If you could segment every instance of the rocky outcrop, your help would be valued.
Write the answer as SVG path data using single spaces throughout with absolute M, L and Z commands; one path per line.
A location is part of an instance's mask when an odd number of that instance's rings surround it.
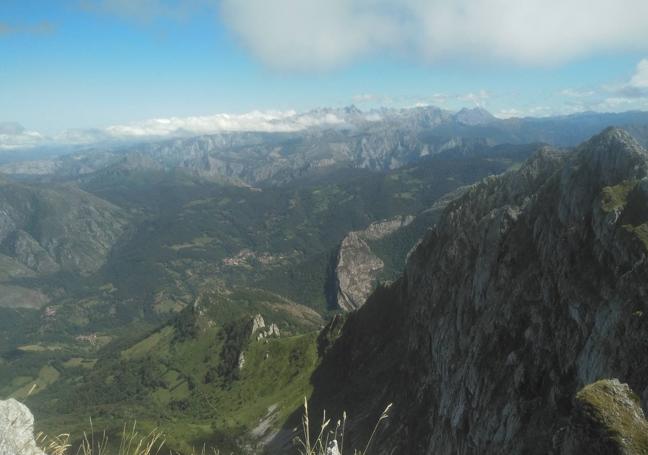
M 393 400 L 395 411 L 387 434 L 380 440 L 380 453 L 434 454 L 441 453 L 472 454 L 544 454 L 552 452 L 554 435 L 570 421 L 573 397 L 580 388 L 602 377 L 617 377 L 648 399 L 648 364 L 645 360 L 648 325 L 648 199 L 644 190 L 648 176 L 648 153 L 623 131 L 611 128 L 568 153 L 543 148 L 518 171 L 485 180 L 448 204 L 440 221 L 410 256 L 404 276 L 390 288 L 377 290 L 359 312 L 350 315 L 341 334 L 315 378 L 314 401 L 342 403 L 350 415 L 367 415 Z M 348 389 L 340 393 L 326 384 L 346 384 Z
M 226 329 L 228 339 L 226 343 L 228 350 L 236 352 L 236 364 L 238 370 L 242 370 L 246 364 L 245 351 L 249 342 L 252 340 L 260 341 L 280 337 L 280 328 L 274 323 L 267 325 L 261 314 L 256 314 L 244 325 L 242 334 L 237 333 L 236 324 L 230 325 L 230 329 Z
M 383 261 L 373 253 L 367 241 L 378 240 L 413 222 L 414 216 L 407 216 L 373 223 L 363 231 L 352 231 L 342 241 L 338 252 L 335 270 L 336 294 L 336 302 L 338 307 L 346 311 L 351 311 L 362 306 L 375 287 L 378 275 L 384 266 Z
M 249 337 L 253 337 L 256 332 L 260 330 L 265 328 L 265 321 L 263 317 L 259 314 L 257 314 L 250 320 L 249 327 Z
M 343 239 L 339 251 L 335 271 L 337 294 L 336 298 L 338 307 L 346 311 L 351 311 L 363 305 L 367 297 L 375 287 L 375 278 L 384 265 L 383 261 L 374 254 L 366 242 L 358 233 L 352 232 Z
M 252 318 L 252 319 L 249 325 L 249 337 L 254 338 L 258 341 L 272 337 L 280 337 L 280 329 L 274 322 L 267 326 L 263 317 L 259 313 Z
M 627 384 L 622 384 L 616 379 L 600 380 L 581 389 L 575 397 L 572 415 L 568 426 L 560 429 L 554 438 L 554 450 L 561 455 L 578 455 L 582 454 L 601 455 L 638 455 L 648 453 L 648 425 L 640 401 Z
M 38 448 L 34 438 L 34 420 L 33 416 L 27 407 L 13 399 L 4 401 L 0 401 L 0 455 L 45 455 L 43 451 Z

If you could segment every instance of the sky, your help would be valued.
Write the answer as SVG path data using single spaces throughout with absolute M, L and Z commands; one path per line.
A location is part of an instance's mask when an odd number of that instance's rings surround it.
M 590 110 L 604 111 L 648 110 L 648 0 L 0 0 L 0 142 L 15 144 L 36 142 L 45 137 L 79 137 L 92 129 L 121 134 L 138 134 L 150 127 L 197 129 L 253 129 L 270 121 L 324 106 L 338 107 L 353 104 L 364 110 L 382 106 L 399 108 L 430 104 L 450 110 L 480 105 L 499 117 L 560 115 Z

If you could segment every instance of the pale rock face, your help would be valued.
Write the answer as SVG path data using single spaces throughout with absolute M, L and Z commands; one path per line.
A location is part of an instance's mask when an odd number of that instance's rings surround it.
M 337 302 L 339 307 L 346 311 L 351 311 L 360 307 L 374 288 L 374 281 L 376 276 L 384 267 L 383 261 L 374 254 L 366 242 L 355 231 L 345 237 L 341 245 L 336 268 L 337 288 Z
M 265 340 L 267 343 L 267 339 L 271 337 L 280 337 L 280 329 L 275 323 L 271 323 L 267 328 L 263 329 L 259 329 L 256 337 L 257 341 Z
M 267 335 L 268 337 L 272 336 L 279 337 L 280 335 L 280 330 L 276 324 L 274 323 L 272 323 L 269 327 L 267 331 Z
M 257 332 L 262 329 L 266 327 L 264 319 L 260 314 L 256 314 L 252 320 L 251 325 L 250 332 L 250 336 L 252 336 Z
M 414 220 L 414 216 L 405 216 L 373 223 L 363 231 L 352 231 L 343 239 L 338 252 L 337 264 L 335 270 L 335 275 L 337 286 L 337 303 L 340 308 L 346 311 L 351 311 L 362 306 L 374 288 L 377 276 L 384 266 L 383 261 L 374 254 L 368 244 L 367 240 L 378 240 L 387 236 L 408 225 Z
M 34 420 L 33 416 L 27 407 L 13 399 L 4 401 L 0 401 L 0 455 L 45 455 L 43 451 L 38 448 L 35 441 L 33 432 Z

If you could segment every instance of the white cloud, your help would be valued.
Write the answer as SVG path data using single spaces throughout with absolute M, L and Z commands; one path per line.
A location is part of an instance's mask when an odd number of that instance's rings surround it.
M 629 104 L 622 101 L 623 99 L 632 100 L 648 99 L 648 59 L 642 59 L 637 65 L 634 73 L 627 82 L 619 85 L 603 86 L 604 91 L 610 95 L 609 102 L 617 105 L 624 104 Z
M 638 62 L 633 73 L 627 77 L 624 82 L 613 84 L 605 84 L 597 87 L 567 88 L 555 94 L 559 96 L 557 106 L 557 112 L 565 114 L 586 111 L 609 112 L 615 112 L 631 110 L 643 110 L 648 108 L 648 59 L 644 58 Z
M 125 125 L 116 125 L 105 128 L 102 132 L 109 137 L 114 138 L 163 137 L 186 135 L 195 135 L 225 132 L 294 132 L 316 127 L 333 127 L 347 125 L 347 119 L 334 109 L 321 109 L 298 115 L 295 111 L 254 111 L 242 114 L 229 114 L 225 113 L 208 116 L 178 117 L 152 119 Z
M 428 60 L 447 56 L 468 55 L 482 59 L 508 60 L 523 64 L 540 65 L 558 63 L 597 52 L 648 49 L 648 27 L 644 24 L 648 13 L 648 2 L 643 0 L 345 0 L 222 0 L 221 9 L 224 20 L 241 38 L 244 44 L 266 63 L 276 68 L 306 70 L 329 69 L 378 52 L 397 52 Z
M 222 12 L 225 22 L 240 35 L 246 45 L 271 67 L 305 70 L 330 68 L 375 51 L 389 49 L 400 44 L 407 38 L 401 26 L 392 13 L 399 12 L 400 8 L 389 7 L 388 2 L 372 0 L 222 0 Z
M 111 126 L 105 129 L 106 134 L 115 137 L 135 137 L 176 135 L 180 133 L 202 134 L 229 131 L 265 131 L 269 132 L 286 131 L 294 131 L 297 127 L 293 122 L 289 121 L 296 113 L 291 111 L 285 112 L 276 111 L 266 112 L 255 111 L 249 113 L 237 115 L 229 114 L 219 114 L 211 116 L 177 117 L 152 119 L 132 124 Z
M 301 114 L 291 111 L 254 111 L 242 114 L 229 114 L 225 113 L 208 116 L 176 117 L 151 119 L 127 124 L 115 125 L 104 128 L 68 130 L 49 138 L 34 131 L 27 131 L 17 123 L 0 123 L 0 150 L 46 145 L 78 145 L 109 141 L 166 138 L 226 132 L 295 132 L 317 127 L 330 128 L 351 126 L 350 120 L 342 110 L 328 109 L 320 109 Z M 368 113 L 362 114 L 357 118 L 367 121 L 379 120 Z
M 628 84 L 636 88 L 643 88 L 648 89 L 648 59 L 643 59 L 638 63 L 635 73 Z
M 46 139 L 38 132 L 26 130 L 22 125 L 14 122 L 0 122 L 0 151 L 10 150 L 39 145 Z

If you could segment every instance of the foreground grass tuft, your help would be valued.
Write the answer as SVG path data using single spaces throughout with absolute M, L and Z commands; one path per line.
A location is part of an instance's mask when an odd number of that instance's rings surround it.
M 90 434 L 84 433 L 83 438 L 76 450 L 71 452 L 73 447 L 69 434 L 64 434 L 54 437 L 49 437 L 40 432 L 36 437 L 37 445 L 48 455 L 181 455 L 170 450 L 165 450 L 164 446 L 166 441 L 162 432 L 156 429 L 146 433 L 140 433 L 135 422 L 130 426 L 124 425 L 117 445 L 114 449 L 105 430 L 96 437 L 91 419 L 90 424 L 91 429 Z M 302 437 L 297 437 L 294 442 L 300 455 L 344 455 L 344 443 L 347 415 L 344 411 L 342 419 L 337 421 L 334 427 L 330 428 L 331 420 L 327 418 L 325 410 L 316 438 L 311 441 L 311 427 L 307 400 L 304 398 L 304 412 L 302 416 Z M 353 455 L 368 455 L 371 444 L 383 420 L 387 419 L 392 406 L 391 402 L 380 415 L 363 450 L 354 450 Z M 192 450 L 191 455 L 221 455 L 219 450 L 212 448 L 208 449 L 204 446 L 198 451 Z
M 347 417 L 346 412 L 343 413 L 342 419 L 337 421 L 334 428 L 330 429 L 331 420 L 326 418 L 326 411 L 324 411 L 319 431 L 315 439 L 311 443 L 311 430 L 307 400 L 304 398 L 304 412 L 302 418 L 302 429 L 303 437 L 297 437 L 295 441 L 299 451 L 300 455 L 344 455 L 344 440 Z M 367 455 L 372 442 L 377 431 L 382 421 L 388 418 L 392 403 L 390 403 L 382 413 L 375 425 L 363 451 L 355 450 L 353 455 Z
M 86 432 L 76 451 L 71 452 L 70 434 L 63 434 L 56 437 L 49 437 L 41 433 L 36 436 L 37 443 L 47 455 L 162 455 L 180 455 L 172 451 L 164 450 L 165 441 L 164 434 L 156 429 L 148 433 L 140 433 L 135 422 L 132 426 L 124 426 L 117 447 L 113 447 L 106 432 L 102 432 L 96 437 L 91 420 L 91 431 L 89 436 Z M 191 455 L 220 455 L 219 450 L 203 448 L 199 451 L 193 450 Z

